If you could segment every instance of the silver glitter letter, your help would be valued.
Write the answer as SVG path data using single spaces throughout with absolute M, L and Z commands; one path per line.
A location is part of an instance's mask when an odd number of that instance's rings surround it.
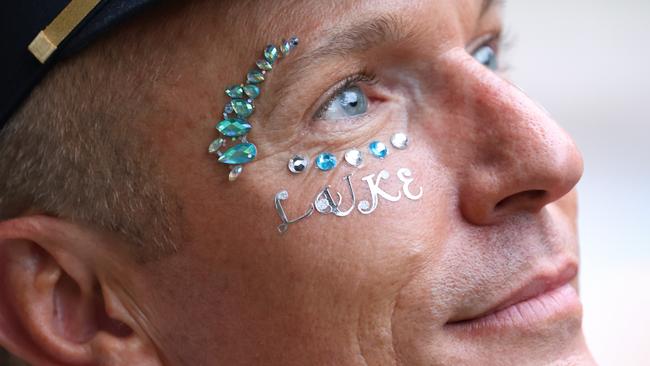
M 288 229 L 289 224 L 295 223 L 310 216 L 313 212 L 314 206 L 310 204 L 310 206 L 304 215 L 298 218 L 293 220 L 289 220 L 282 205 L 281 201 L 288 199 L 288 191 L 279 191 L 275 196 L 275 207 L 278 214 L 282 222 L 277 228 L 280 233 L 285 233 Z
M 409 187 L 411 183 L 414 179 L 410 177 L 412 177 L 412 172 L 407 168 L 402 168 L 398 170 L 397 175 L 399 180 L 404 183 L 403 187 L 403 191 L 406 197 L 411 200 L 419 200 L 423 195 L 423 190 L 421 186 L 419 189 L 419 193 L 415 195 L 410 191 Z
M 337 201 L 335 201 L 330 191 L 330 186 L 325 187 L 316 197 L 314 201 L 314 205 L 317 211 L 322 214 L 333 214 L 339 217 L 345 217 L 351 214 L 356 204 L 356 197 L 352 186 L 351 179 L 352 174 L 344 176 L 344 179 L 347 183 L 350 194 L 352 198 L 352 203 L 350 208 L 344 212 L 339 209 L 342 201 L 342 197 L 340 193 L 336 191 Z
M 374 174 L 361 178 L 367 183 L 370 190 L 372 201 L 372 205 L 366 200 L 360 201 L 358 206 L 358 210 L 363 214 L 367 215 L 373 212 L 377 208 L 378 204 L 378 196 L 380 196 L 387 200 L 393 202 L 398 202 L 401 198 L 401 192 L 398 192 L 398 196 L 393 196 L 387 193 L 378 187 L 382 179 L 388 179 L 390 175 L 386 170 L 383 170 L 377 175 L 377 179 L 373 182 Z

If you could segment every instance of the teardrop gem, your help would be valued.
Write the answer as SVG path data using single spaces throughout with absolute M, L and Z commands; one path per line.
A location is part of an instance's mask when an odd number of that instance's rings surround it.
M 299 41 L 298 37 L 293 37 L 288 40 L 284 40 L 280 46 L 280 50 L 283 56 L 285 56 L 289 54 L 293 48 L 294 48 L 298 45 Z
M 221 121 L 216 127 L 219 132 L 225 136 L 230 137 L 237 137 L 245 135 L 250 131 L 252 127 L 246 120 L 238 118 L 230 118 Z
M 247 75 L 247 79 L 248 83 L 255 84 L 257 84 L 263 82 L 265 78 L 264 79 L 264 75 L 261 70 L 254 69 L 256 70 L 251 70 Z
M 244 86 L 244 91 L 247 96 L 252 99 L 254 99 L 259 96 L 260 92 L 260 89 L 256 85 L 248 84 Z
M 265 48 L 264 53 L 264 57 L 271 65 L 278 59 L 279 55 L 278 48 L 273 45 L 269 45 Z
M 233 166 L 229 174 L 229 181 L 235 181 L 243 171 L 243 167 L 240 165 L 237 165 Z
M 284 56 L 285 56 L 290 53 L 291 49 L 290 44 L 288 41 L 283 41 L 280 47 L 280 50 L 283 55 Z
M 244 99 L 232 99 L 231 101 L 231 105 L 233 109 L 234 112 L 240 117 L 245 118 L 249 116 L 253 113 L 254 109 L 254 108 L 253 104 Z
M 240 85 L 233 85 L 225 89 L 226 96 L 227 95 L 232 98 L 242 98 L 244 93 L 244 88 Z
M 236 165 L 243 164 L 247 163 L 251 161 L 256 157 L 257 152 L 256 145 L 249 143 L 242 143 L 237 145 L 236 145 L 225 151 L 221 157 L 219 157 L 218 161 L 225 164 Z
M 268 61 L 264 59 L 261 59 L 256 62 L 257 67 L 262 70 L 268 71 L 272 70 L 272 64 L 268 62 Z

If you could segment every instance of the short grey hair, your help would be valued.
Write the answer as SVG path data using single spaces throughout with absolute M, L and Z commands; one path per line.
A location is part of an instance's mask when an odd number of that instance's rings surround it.
M 136 60 L 139 45 L 136 35 L 118 34 L 86 50 L 80 55 L 58 65 L 38 87 L 0 133 L 0 220 L 7 220 L 29 212 L 38 212 L 92 225 L 97 228 L 119 234 L 149 255 L 174 251 L 175 198 L 164 185 L 163 175 L 144 131 L 141 109 L 148 94 L 156 85 L 155 73 L 147 72 L 151 65 L 147 60 Z

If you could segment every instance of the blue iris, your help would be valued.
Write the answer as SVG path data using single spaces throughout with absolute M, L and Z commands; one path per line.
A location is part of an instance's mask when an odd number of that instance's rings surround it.
M 330 120 L 343 119 L 360 115 L 366 113 L 368 108 L 368 101 L 364 92 L 357 86 L 351 86 L 344 89 L 335 96 L 322 114 L 322 118 Z
M 498 60 L 496 52 L 491 46 L 485 45 L 476 50 L 472 56 L 480 63 L 490 69 L 494 71 L 498 71 Z

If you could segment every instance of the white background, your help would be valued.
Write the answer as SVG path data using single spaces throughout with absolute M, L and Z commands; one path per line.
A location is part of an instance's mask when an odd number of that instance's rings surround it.
M 573 135 L 584 155 L 585 173 L 579 186 L 581 211 L 580 216 L 582 254 L 581 283 L 585 315 L 584 325 L 588 343 L 600 366 L 650 366 L 650 0 L 551 0 L 539 1 L 511 0 L 506 3 L 506 23 L 513 40 L 512 48 L 506 52 L 505 61 L 511 68 L 511 78 L 532 97 L 538 101 Z

